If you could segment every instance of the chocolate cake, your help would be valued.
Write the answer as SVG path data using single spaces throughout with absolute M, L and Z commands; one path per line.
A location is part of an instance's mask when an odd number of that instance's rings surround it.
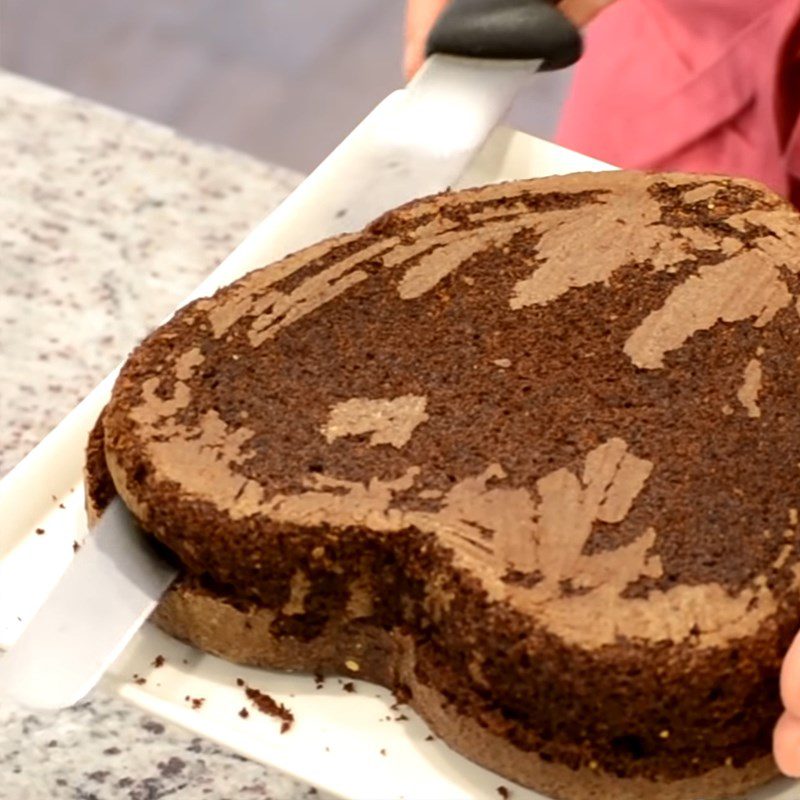
M 174 552 L 185 573 L 157 611 L 156 622 L 176 636 L 239 663 L 365 677 L 400 691 L 447 744 L 498 773 L 557 798 L 712 798 L 733 795 L 774 775 L 769 736 L 780 709 L 777 682 L 781 658 L 800 622 L 800 410 L 800 220 L 783 201 L 757 184 L 720 177 L 616 172 L 510 183 L 423 199 L 386 214 L 363 231 L 319 243 L 184 308 L 133 352 L 89 443 L 88 474 L 93 515 L 118 491 L 146 530 Z

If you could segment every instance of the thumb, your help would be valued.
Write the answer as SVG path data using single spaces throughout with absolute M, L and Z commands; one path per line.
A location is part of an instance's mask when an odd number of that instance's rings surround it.
M 404 69 L 406 79 L 410 79 L 424 62 L 424 53 L 427 36 L 444 7 L 448 4 L 449 0 L 408 0 L 406 7 L 405 34 Z
M 574 24 L 579 27 L 583 27 L 587 24 L 606 7 L 610 5 L 615 0 L 563 0 L 557 4 L 559 9 Z

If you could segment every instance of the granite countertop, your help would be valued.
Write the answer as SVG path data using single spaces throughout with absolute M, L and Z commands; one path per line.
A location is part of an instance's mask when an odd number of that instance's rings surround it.
M 188 141 L 168 129 L 104 108 L 0 71 L 0 211 L 0 478 L 29 450 L 154 326 L 299 182 L 301 176 L 228 150 Z M 0 700 L 0 800 L 117 800 L 264 798 L 295 800 L 317 794 L 313 789 L 170 725 L 152 719 L 100 690 L 80 706 L 60 712 L 31 714 Z

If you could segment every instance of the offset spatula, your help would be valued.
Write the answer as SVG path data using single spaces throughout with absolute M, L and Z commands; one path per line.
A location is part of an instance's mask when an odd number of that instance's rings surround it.
M 510 106 L 515 96 L 535 71 L 568 66 L 580 56 L 581 42 L 578 32 L 551 4 L 540 0 L 453 0 L 430 35 L 425 65 L 408 86 L 400 102 L 378 109 L 357 129 L 359 153 L 364 153 L 358 170 L 320 200 L 312 218 L 302 220 L 306 243 L 340 232 L 359 229 L 382 212 L 417 197 L 447 189 L 461 174 Z M 161 555 L 150 537 L 142 533 L 123 503 L 117 498 L 108 508 L 56 586 L 10 651 L 0 658 L 0 692 L 35 708 L 60 708 L 76 703 L 92 688 L 133 637 L 178 573 Z

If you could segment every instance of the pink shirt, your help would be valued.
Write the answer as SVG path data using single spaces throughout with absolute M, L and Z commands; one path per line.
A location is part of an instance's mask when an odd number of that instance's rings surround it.
M 800 174 L 800 127 L 795 123 L 800 103 L 800 68 L 797 61 L 800 21 L 800 0 L 619 0 L 600 14 L 587 31 L 586 52 L 576 71 L 576 77 L 563 114 L 557 139 L 563 145 L 622 167 L 712 172 L 755 178 L 788 196 Z

